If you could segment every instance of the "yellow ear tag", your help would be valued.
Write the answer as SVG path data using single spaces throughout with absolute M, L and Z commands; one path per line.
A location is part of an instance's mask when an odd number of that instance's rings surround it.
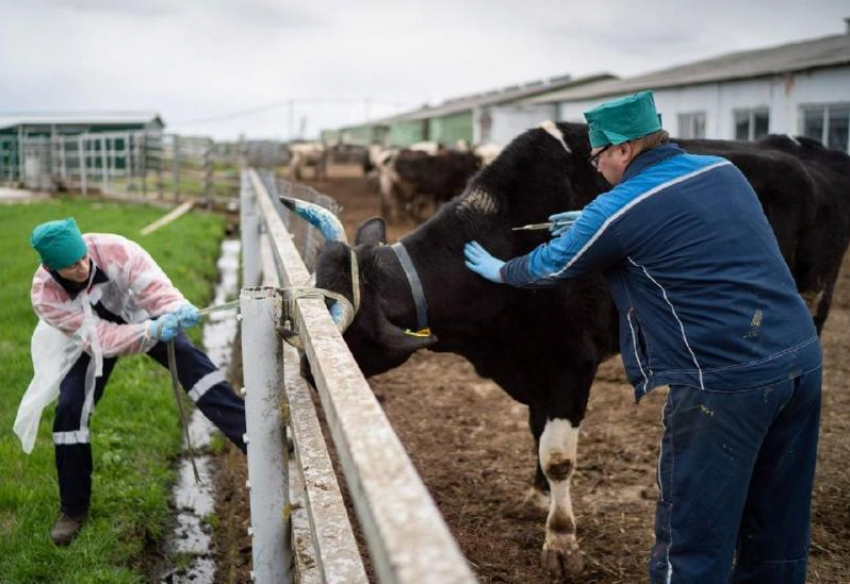
M 422 337 L 422 338 L 431 336 L 431 332 L 430 328 L 426 327 L 418 331 L 412 331 L 409 329 L 405 329 L 404 333 L 408 335 L 418 337 Z

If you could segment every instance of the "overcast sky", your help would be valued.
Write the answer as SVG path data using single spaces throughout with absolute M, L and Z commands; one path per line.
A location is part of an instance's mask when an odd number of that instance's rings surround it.
M 561 0 L 427 0 L 318 0 L 0 0 L 0 113 L 76 111 L 149 111 L 161 113 L 169 130 L 233 140 L 241 133 L 253 138 L 286 138 L 301 132 L 315 136 L 320 129 L 353 123 L 457 96 L 567 73 L 576 76 L 605 72 L 629 76 L 732 51 L 763 47 L 846 32 L 843 17 L 850 17 L 848 0 L 781 0 L 749 2 L 745 0 L 608 0 L 576 2 Z

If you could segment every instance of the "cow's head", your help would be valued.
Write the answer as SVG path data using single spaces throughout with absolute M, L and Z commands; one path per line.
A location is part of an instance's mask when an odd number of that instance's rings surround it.
M 342 294 L 349 298 L 353 297 L 352 248 L 356 259 L 360 294 L 360 305 L 352 323 L 344 333 L 344 337 L 358 364 L 367 377 L 401 365 L 415 351 L 433 345 L 438 339 L 428 332 L 415 331 L 414 311 L 410 288 L 395 255 L 385 244 L 386 237 L 384 220 L 376 217 L 364 222 L 358 230 L 354 249 L 340 241 L 328 241 L 322 249 L 316 263 L 316 286 Z
M 358 286 L 360 301 L 355 314 L 350 311 L 351 304 L 328 300 L 331 313 L 364 374 L 370 376 L 400 365 L 416 350 L 433 345 L 438 339 L 432 334 L 407 328 L 412 301 L 404 274 L 393 253 L 385 244 L 386 230 L 384 220 L 378 217 L 365 221 L 358 230 L 354 249 L 347 244 L 343 227 L 334 215 L 320 206 L 298 200 L 280 197 L 285 206 L 320 230 L 326 241 L 316 261 L 316 285 L 320 288 L 338 293 L 354 303 L 354 285 Z

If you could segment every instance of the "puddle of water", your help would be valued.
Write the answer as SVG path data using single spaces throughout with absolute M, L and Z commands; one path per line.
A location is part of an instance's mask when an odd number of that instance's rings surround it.
M 164 550 L 169 562 L 174 561 L 175 557 L 180 558 L 180 566 L 168 565 L 160 580 L 161 584 L 180 584 L 184 583 L 203 584 L 213 582 L 216 568 L 214 556 L 211 551 L 212 539 L 212 529 L 205 519 L 214 512 L 214 485 L 212 479 L 212 458 L 207 455 L 196 455 L 195 460 L 200 479 L 200 484 L 195 484 L 191 461 L 185 452 L 179 464 L 179 477 L 172 494 L 177 515 L 174 529 L 167 539 Z M 213 312 L 206 318 L 203 334 L 203 343 L 208 356 L 222 369 L 226 369 L 230 363 L 232 342 L 237 328 L 236 311 Z M 226 240 L 222 243 L 221 256 L 217 264 L 222 279 L 216 287 L 213 306 L 235 298 L 238 293 L 238 275 L 240 244 L 239 240 Z M 193 409 L 189 425 L 189 433 L 192 444 L 196 451 L 208 445 L 215 426 L 204 417 L 198 409 Z
M 231 356 L 231 344 L 236 334 L 237 324 L 235 317 L 236 310 L 212 312 L 206 319 L 203 334 L 203 341 L 206 352 L 213 362 L 223 369 L 229 367 Z M 217 305 L 238 298 L 238 275 L 240 244 L 240 240 L 225 240 L 222 244 L 222 252 L 217 264 L 221 278 L 220 283 L 216 286 L 215 295 L 211 305 Z

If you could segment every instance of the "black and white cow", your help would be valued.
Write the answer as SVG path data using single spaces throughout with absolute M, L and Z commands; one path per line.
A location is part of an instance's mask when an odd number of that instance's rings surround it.
M 393 222 L 410 218 L 416 221 L 421 221 L 431 216 L 441 204 L 462 193 L 468 181 L 481 166 L 479 159 L 472 152 L 461 152 L 442 149 L 434 152 L 423 150 L 417 150 L 412 148 L 390 152 L 382 159 L 377 167 L 379 172 L 380 206 L 382 215 Z
M 289 147 L 292 156 L 289 163 L 289 177 L 293 180 L 298 181 L 302 180 L 303 172 L 305 168 L 310 167 L 314 168 L 314 180 L 325 180 L 327 176 L 328 150 L 325 145 L 319 142 L 292 143 Z
M 590 388 L 599 363 L 619 350 L 617 313 L 601 273 L 548 289 L 524 290 L 492 284 L 466 269 L 463 262 L 463 245 L 474 238 L 497 257 L 506 259 L 527 253 L 548 238 L 547 232 L 514 232 L 511 227 L 543 221 L 557 211 L 580 209 L 609 187 L 590 163 L 586 125 L 549 122 L 516 138 L 493 163 L 476 174 L 462 194 L 445 205 L 434 217 L 400 240 L 421 282 L 431 335 L 413 336 L 404 331 L 422 326 L 407 275 L 396 249 L 386 245 L 384 220 L 372 218 L 359 227 L 355 249 L 361 275 L 361 306 L 344 338 L 367 377 L 400 365 L 415 351 L 422 348 L 464 355 L 482 377 L 491 378 L 515 399 L 529 406 L 529 424 L 539 451 L 535 488 L 540 496 L 549 490 L 550 498 L 542 556 L 543 563 L 553 574 L 580 572 L 583 562 L 575 536 L 576 528 L 570 493 L 570 480 L 576 465 L 579 427 L 585 413 Z M 759 142 L 679 141 L 687 151 L 723 155 L 740 167 L 757 192 L 804 299 L 820 332 L 827 317 L 840 264 L 850 237 L 850 158 L 845 153 L 827 150 L 810 140 L 773 136 Z M 328 242 L 317 259 L 317 285 L 352 297 L 350 248 L 341 242 Z

